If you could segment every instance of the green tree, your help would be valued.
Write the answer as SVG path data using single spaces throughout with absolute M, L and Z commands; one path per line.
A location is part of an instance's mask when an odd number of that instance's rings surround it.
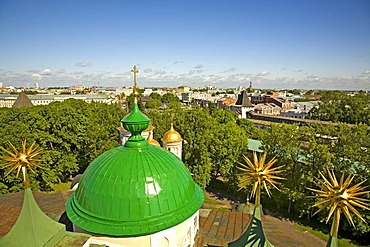
M 126 97 L 126 108 L 129 110 L 127 111 L 131 111 L 134 105 L 134 95 L 131 93 L 130 95 Z M 141 91 L 139 88 L 138 102 L 139 108 L 142 109 L 143 109 L 143 105 L 141 99 L 142 95 L 143 94 L 139 92 Z
M 265 131 L 262 129 L 255 126 L 254 123 L 246 119 L 237 119 L 236 123 L 241 127 L 243 128 L 249 138 L 253 139 L 262 140 L 265 134 Z
M 172 101 L 168 103 L 167 106 L 168 109 L 176 110 L 181 109 L 181 103 L 177 101 Z
M 162 102 L 167 103 L 175 101 L 175 102 L 179 102 L 179 98 L 173 94 L 171 93 L 167 93 L 163 95 L 162 98 Z
M 151 97 L 154 101 L 154 99 L 162 101 L 162 99 L 161 95 L 155 92 L 153 92 L 148 96 Z
M 44 150 L 40 156 L 43 161 L 40 165 L 44 168 L 38 170 L 37 174 L 30 174 L 31 178 L 31 187 L 36 190 L 41 190 L 50 191 L 52 185 L 59 182 L 65 182 L 78 172 L 82 173 L 89 163 L 101 153 L 113 147 L 118 145 L 118 132 L 115 127 L 119 126 L 119 120 L 126 114 L 116 105 L 110 105 L 93 102 L 89 104 L 80 100 L 69 99 L 63 102 L 56 102 L 46 106 L 37 106 L 29 108 L 9 108 L 0 110 L 0 134 L 1 146 L 6 146 L 9 139 L 16 146 L 20 146 L 20 142 L 25 138 L 29 142 L 36 141 L 38 147 Z M 0 169 L 0 189 L 1 193 L 12 192 L 18 191 L 22 189 L 22 184 L 20 180 L 15 178 L 12 174 L 5 178 L 4 176 L 4 170 Z
M 158 99 L 153 99 L 153 100 L 146 103 L 145 107 L 149 109 L 159 109 L 159 108 L 161 105 L 162 104 L 160 100 Z
M 313 108 L 308 114 L 307 118 L 319 120 L 338 122 L 344 122 L 354 124 L 358 124 L 362 123 L 370 125 L 370 118 L 368 117 L 370 114 L 370 95 L 363 93 L 359 93 L 353 96 L 349 96 L 345 93 L 340 91 L 322 91 L 322 103 L 319 108 Z

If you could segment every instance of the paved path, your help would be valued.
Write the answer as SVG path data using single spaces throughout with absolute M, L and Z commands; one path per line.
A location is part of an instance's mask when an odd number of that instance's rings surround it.
M 293 226 L 292 222 L 284 219 L 280 219 L 269 215 L 265 215 L 262 220 L 262 223 L 266 237 L 275 247 L 326 247 L 326 242 L 308 232 L 304 232 L 300 230 Z M 221 207 L 227 207 L 231 208 L 231 203 L 238 203 L 242 202 L 239 198 L 233 197 L 227 194 L 222 193 L 215 191 L 206 191 L 206 196 L 211 198 L 217 200 L 223 204 Z M 215 204 L 214 207 L 218 207 Z
M 263 217 L 262 222 L 265 234 L 268 240 L 277 247 L 326 247 L 326 242 L 308 232 L 304 232 L 294 227 L 291 222 L 283 219 L 280 219 L 267 215 Z

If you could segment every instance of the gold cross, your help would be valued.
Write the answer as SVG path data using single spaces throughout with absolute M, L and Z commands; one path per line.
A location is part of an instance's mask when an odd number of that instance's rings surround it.
M 139 71 L 137 69 L 136 65 L 134 65 L 133 69 L 130 71 L 134 73 L 134 88 L 138 87 L 137 86 L 136 81 L 136 75 Z
M 137 69 L 136 65 L 134 65 L 133 69 L 130 71 L 134 73 L 134 84 L 133 89 L 134 99 L 134 103 L 137 103 L 137 96 L 139 95 L 137 87 L 136 79 L 136 75 L 139 71 Z
M 171 128 L 173 128 L 174 121 L 175 115 L 174 113 L 171 113 L 170 121 L 171 125 Z

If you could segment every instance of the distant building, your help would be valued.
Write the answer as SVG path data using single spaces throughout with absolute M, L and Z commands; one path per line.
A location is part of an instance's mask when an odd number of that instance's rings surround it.
M 317 105 L 319 103 L 311 102 L 292 102 L 291 105 L 294 108 L 290 109 L 281 111 L 280 115 L 285 117 L 298 118 L 304 119 L 311 109 Z
M 181 94 L 181 101 L 186 104 L 194 103 L 200 105 L 201 107 L 205 107 L 209 106 L 209 104 L 218 102 L 217 101 L 217 99 L 210 94 L 206 92 L 194 92 L 188 91 L 190 92 L 185 92 Z
M 266 115 L 279 116 L 281 111 L 281 108 L 275 104 L 273 103 L 268 103 L 266 104 L 257 104 L 255 107 L 254 111 L 257 113 Z
M 236 101 L 235 105 L 231 106 L 231 110 L 232 110 L 238 113 L 240 118 L 245 119 L 247 116 L 247 112 L 255 110 L 254 109 L 254 105 L 253 105 L 248 97 L 247 93 L 245 90 L 240 94 L 239 94 L 237 102 Z
M 153 89 L 149 88 L 145 88 L 143 94 L 145 96 L 149 96 L 153 91 Z
M 251 95 L 251 100 L 252 104 L 257 104 L 264 103 L 264 101 L 265 95 L 259 94 L 253 94 L 255 95 Z
M 177 90 L 179 93 L 183 93 L 188 92 L 190 91 L 190 87 L 186 86 L 181 86 L 177 88 Z
M 184 92 L 181 94 L 181 98 L 182 102 L 187 103 L 191 103 L 192 101 L 192 94 L 194 93 L 190 92 Z
M 289 100 L 283 98 L 279 98 L 266 96 L 264 99 L 264 103 L 273 103 L 280 107 L 283 110 L 287 110 L 291 109 L 291 106 Z
M 236 100 L 230 97 L 226 97 L 228 98 L 224 98 L 217 101 L 217 108 L 228 109 L 232 108 L 230 107 L 234 105 L 235 105 L 236 101 Z
M 53 102 L 61 102 L 67 99 L 73 98 L 74 99 L 79 99 L 84 101 L 88 103 L 90 103 L 93 101 L 103 103 L 111 104 L 113 100 L 113 99 L 109 97 L 106 95 L 101 94 L 87 95 L 84 94 L 80 95 L 27 95 L 27 96 L 34 106 L 35 105 L 47 105 Z M 0 107 L 12 107 L 16 101 L 18 97 L 18 95 L 0 95 Z
M 69 87 L 71 90 L 80 91 L 84 90 L 86 87 L 83 85 L 74 85 Z
M 250 93 L 253 93 L 254 91 L 254 90 L 252 86 L 252 82 L 250 80 L 250 85 L 248 89 L 249 94 Z
M 21 92 L 18 96 L 16 100 L 12 106 L 14 108 L 28 107 L 32 107 L 33 105 L 31 101 L 27 96 L 25 92 L 23 92 L 25 91 Z
M 300 118 L 304 119 L 308 113 L 303 111 L 299 108 L 295 109 L 293 109 L 282 111 L 281 111 L 280 115 L 286 117 L 296 118 Z
M 239 94 L 240 93 L 246 89 L 244 86 L 240 85 L 236 88 L 236 90 Z

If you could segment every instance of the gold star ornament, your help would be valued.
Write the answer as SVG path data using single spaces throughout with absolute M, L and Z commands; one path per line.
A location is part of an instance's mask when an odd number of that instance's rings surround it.
M 241 176 L 239 187 L 245 188 L 249 185 L 253 185 L 251 196 L 253 197 L 256 196 L 256 204 L 259 205 L 260 203 L 260 191 L 262 186 L 264 187 L 269 197 L 271 196 L 271 192 L 268 186 L 268 184 L 272 186 L 276 189 L 280 191 L 276 184 L 279 183 L 275 180 L 280 179 L 286 179 L 275 175 L 284 171 L 281 168 L 284 166 L 280 166 L 273 168 L 271 167 L 278 161 L 275 157 L 266 164 L 265 163 L 267 153 L 265 152 L 259 159 L 256 152 L 253 152 L 254 162 L 251 161 L 247 156 L 243 155 L 244 160 L 247 165 L 239 163 L 240 167 L 236 167 L 244 173 L 240 174 L 236 174 Z
M 363 209 L 370 210 L 367 204 L 370 200 L 359 197 L 370 192 L 370 191 L 362 191 L 367 187 L 360 187 L 366 180 L 349 187 L 354 178 L 354 175 L 349 175 L 345 180 L 343 172 L 339 182 L 336 177 L 334 171 L 330 171 L 327 167 L 328 177 L 327 179 L 320 171 L 319 173 L 322 179 L 315 183 L 320 187 L 321 190 L 310 188 L 306 188 L 317 194 L 312 198 L 317 198 L 319 201 L 312 206 L 320 208 L 314 213 L 314 215 L 328 207 L 330 208 L 326 221 L 326 224 L 334 213 L 332 232 L 332 236 L 337 236 L 339 226 L 340 214 L 343 212 L 350 224 L 354 227 L 354 223 L 351 214 L 351 212 L 358 216 L 361 220 L 365 222 L 359 211 L 355 207 Z
M 13 150 L 7 150 L 3 147 L 0 146 L 0 149 L 8 155 L 0 157 L 6 164 L 1 168 L 5 169 L 11 167 L 4 176 L 6 176 L 12 172 L 17 169 L 17 173 L 16 177 L 18 177 L 21 169 L 22 170 L 24 183 L 27 188 L 29 185 L 26 173 L 27 168 L 34 172 L 35 167 L 43 168 L 36 164 L 42 160 L 35 157 L 40 154 L 41 150 L 34 150 L 35 142 L 34 142 L 26 149 L 26 140 L 22 141 L 22 146 L 19 152 L 10 141 L 9 144 Z

